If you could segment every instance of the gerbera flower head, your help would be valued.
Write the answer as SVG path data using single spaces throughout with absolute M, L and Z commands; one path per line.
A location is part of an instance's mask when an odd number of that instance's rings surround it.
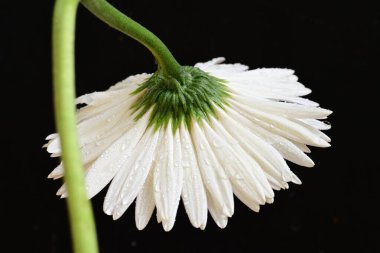
M 104 211 L 115 219 L 119 218 L 135 200 L 135 216 L 137 228 L 142 229 L 147 225 L 156 207 L 157 221 L 162 223 L 166 232 L 173 227 L 179 203 L 181 198 L 193 227 L 204 229 L 207 221 L 208 210 L 218 226 L 224 228 L 234 211 L 234 195 L 250 208 L 258 213 L 260 205 L 274 202 L 274 190 L 287 189 L 289 182 L 302 183 L 290 169 L 285 160 L 310 168 L 315 164 L 305 153 L 311 152 L 307 146 L 329 147 L 330 138 L 319 130 L 328 130 L 331 126 L 323 121 L 332 111 L 320 108 L 318 104 L 302 97 L 312 92 L 299 82 L 291 69 L 262 69 L 248 70 L 247 66 L 239 64 L 223 64 L 224 58 L 217 58 L 205 63 L 199 63 L 192 67 L 182 67 L 181 81 L 164 75 L 159 71 L 153 75 L 145 74 L 132 76 L 103 92 L 96 92 L 79 97 L 76 102 L 87 105 L 78 110 L 77 118 L 82 158 L 86 174 L 85 181 L 88 195 L 90 199 L 110 183 L 104 202 Z M 54 156 L 60 156 L 59 135 L 53 134 L 48 136 L 47 151 Z M 49 174 L 49 178 L 58 179 L 65 174 L 61 164 Z M 56 194 L 67 197 L 64 184 Z

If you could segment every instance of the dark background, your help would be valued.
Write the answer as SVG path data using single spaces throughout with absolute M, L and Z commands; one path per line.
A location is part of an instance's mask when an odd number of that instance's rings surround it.
M 191 227 L 181 203 L 174 229 L 167 234 L 153 217 L 146 229 L 140 233 L 135 227 L 133 206 L 116 222 L 102 212 L 103 191 L 93 199 L 101 252 L 157 252 L 173 250 L 179 252 L 380 252 L 379 239 L 380 233 L 378 199 L 379 170 L 378 153 L 378 105 L 377 88 L 379 84 L 379 54 L 380 10 L 367 2 L 304 1 L 300 3 L 280 1 L 180 1 L 112 0 L 115 6 L 153 31 L 167 44 L 180 63 L 189 65 L 223 55 L 229 63 L 240 62 L 253 67 L 285 67 L 294 69 L 302 82 L 314 91 L 307 97 L 334 111 L 330 118 L 333 128 L 327 132 L 332 138 L 332 147 L 328 149 L 313 149 L 311 156 L 317 165 L 312 169 L 302 168 L 292 164 L 291 167 L 303 182 L 302 186 L 291 185 L 290 190 L 277 192 L 274 204 L 265 206 L 256 214 L 236 200 L 236 210 L 226 229 L 220 230 L 210 218 L 205 232 Z M 0 65 L 2 116 L 0 189 L 1 199 L 1 222 L 2 240 L 0 252 L 70 252 L 70 241 L 65 203 L 54 195 L 61 183 L 47 180 L 46 176 L 57 163 L 41 148 L 47 135 L 55 130 L 52 110 L 50 34 L 53 1 L 13 1 L 12 5 L 4 2 L 0 4 Z M 77 58 L 77 95 L 98 90 L 103 90 L 132 74 L 155 71 L 154 60 L 147 50 L 133 40 L 110 28 L 80 6 L 78 14 L 76 54 Z

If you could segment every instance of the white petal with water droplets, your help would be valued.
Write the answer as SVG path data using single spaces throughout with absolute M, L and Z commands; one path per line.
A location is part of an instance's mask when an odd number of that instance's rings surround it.
M 302 119 L 300 120 L 312 127 L 319 130 L 329 130 L 331 127 L 330 123 L 326 121 L 325 122 L 319 121 L 321 120 L 309 119 Z
M 330 144 L 310 130 L 302 125 L 292 121 L 286 118 L 250 108 L 244 105 L 238 103 L 234 103 L 231 107 L 237 111 L 241 111 L 250 119 L 257 122 L 261 126 L 277 134 L 295 141 L 305 144 L 318 147 L 329 147 Z
M 231 75 L 248 70 L 249 67 L 245 65 L 239 63 L 233 64 L 223 64 L 226 58 L 220 57 L 219 58 L 215 58 L 208 62 L 204 63 L 197 63 L 195 66 L 207 72 L 209 72 L 216 75 L 216 76 L 221 75 Z
M 214 150 L 214 152 L 229 178 L 232 184 L 234 192 L 237 188 L 245 192 L 252 197 L 252 201 L 258 204 L 264 204 L 267 197 L 273 197 L 274 194 L 263 172 L 257 163 L 245 153 L 245 151 L 241 148 L 239 144 L 235 144 L 233 148 L 225 141 L 226 139 L 222 132 L 220 137 L 205 121 L 203 127 L 206 136 L 209 142 L 213 141 L 217 142 L 220 147 Z M 212 121 L 216 126 L 217 122 Z
M 234 210 L 233 193 L 231 184 L 227 176 L 225 171 L 219 162 L 205 136 L 204 133 L 197 122 L 194 122 L 192 126 L 192 138 L 195 150 L 197 154 L 198 162 L 203 181 L 208 192 L 210 197 L 215 205 L 215 208 L 217 208 L 224 212 L 225 215 L 229 217 L 233 215 Z
M 122 183 L 116 197 L 115 196 L 114 200 L 115 207 L 113 211 L 113 219 L 118 219 L 127 209 L 136 197 L 138 193 L 142 187 L 151 167 L 154 157 L 159 136 L 159 132 L 154 132 L 153 128 L 149 128 L 141 139 L 136 147 L 135 154 L 137 154 L 130 158 L 133 159 L 133 162 L 129 168 L 120 171 L 121 175 L 120 174 L 120 179 L 125 182 Z
M 135 126 L 126 133 L 108 148 L 102 154 L 92 165 L 88 171 L 85 178 L 86 185 L 89 198 L 91 198 L 95 195 L 108 184 L 111 180 L 115 181 L 114 176 L 122 169 L 128 168 L 128 161 L 131 161 L 131 156 L 134 154 L 135 148 L 146 128 L 148 117 L 149 116 L 145 116 L 138 120 Z M 109 196 L 108 192 L 112 192 L 111 190 L 114 183 L 113 181 L 107 194 Z
M 136 227 L 140 230 L 144 229 L 148 223 L 151 217 L 155 207 L 153 182 L 153 177 L 155 162 L 153 162 L 152 166 L 151 166 L 149 174 L 143 186 L 143 187 L 137 196 L 136 200 L 135 217 Z
M 243 123 L 248 124 L 244 118 L 243 118 L 231 109 L 227 108 L 227 114 L 220 109 L 219 112 L 221 116 L 221 120 L 226 129 L 228 129 L 230 134 L 239 141 L 246 151 L 261 164 L 264 171 L 275 179 L 280 180 L 290 181 L 291 175 L 292 174 L 289 168 L 285 162 L 283 158 L 278 152 L 278 151 L 271 146 L 266 142 L 257 136 L 254 131 L 250 131 L 239 124 Z M 240 120 L 234 122 L 231 116 Z
M 158 159 L 154 174 L 154 187 L 155 189 L 154 194 L 157 211 L 162 219 L 163 226 L 165 231 L 170 231 L 174 224 L 180 198 L 183 182 L 183 170 L 181 162 L 181 149 L 178 130 L 176 132 L 174 137 L 172 129 L 170 121 L 165 130 L 161 130 L 164 134 L 160 144 L 161 146 L 160 156 Z
M 199 228 L 205 227 L 207 222 L 207 198 L 197 161 L 192 142 L 191 138 L 189 134 L 188 129 L 182 124 L 180 128 L 181 144 L 182 160 L 182 164 L 184 173 L 182 194 L 182 198 L 186 211 L 191 222 L 194 227 Z
M 256 109 L 282 116 L 288 117 L 299 118 L 303 118 L 322 119 L 326 117 L 331 114 L 331 110 L 324 109 L 319 107 L 307 106 L 290 103 L 271 101 L 266 99 L 258 98 L 252 96 L 248 97 L 241 94 L 237 94 L 232 98 L 228 100 L 232 103 L 235 103 L 235 101 L 239 101 L 239 103 L 248 106 L 252 107 Z
M 314 162 L 305 154 L 303 152 L 298 145 L 281 136 L 272 133 L 264 129 L 257 127 L 256 129 L 257 134 L 261 136 L 265 140 L 273 146 L 285 159 L 290 161 L 296 164 L 306 167 L 314 167 Z M 304 144 L 299 144 L 302 145 Z
M 228 217 L 224 214 L 223 210 L 217 207 L 217 204 L 215 204 L 212 197 L 208 194 L 207 195 L 208 205 L 208 209 L 213 219 L 217 225 L 218 226 L 223 229 L 224 228 L 227 226 L 228 221 Z

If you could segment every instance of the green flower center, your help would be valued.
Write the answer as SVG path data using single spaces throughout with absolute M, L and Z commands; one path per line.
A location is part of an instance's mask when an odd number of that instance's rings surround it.
M 132 94 L 140 97 L 135 102 L 131 108 L 137 113 L 135 120 L 140 118 L 152 108 L 152 112 L 149 121 L 149 126 L 153 126 L 157 130 L 162 126 L 166 127 L 171 120 L 173 131 L 174 133 L 183 121 L 190 128 L 192 119 L 199 121 L 203 119 L 209 120 L 210 115 L 216 116 L 215 105 L 222 108 L 226 103 L 226 98 L 230 96 L 225 81 L 210 75 L 196 67 L 183 66 L 181 70 L 180 80 L 174 78 L 170 76 L 166 76 L 159 70 L 137 88 Z

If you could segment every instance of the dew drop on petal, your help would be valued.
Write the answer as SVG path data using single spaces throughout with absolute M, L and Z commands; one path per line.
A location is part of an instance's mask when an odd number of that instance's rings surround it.
M 235 179 L 239 181 L 243 180 L 243 179 L 239 173 L 236 173 L 234 177 L 235 177 Z
M 160 192 L 160 185 L 158 184 L 156 184 L 154 188 L 155 192 Z
M 219 142 L 218 144 L 218 142 L 214 140 L 213 142 L 213 146 L 216 148 L 220 148 L 221 146 Z

